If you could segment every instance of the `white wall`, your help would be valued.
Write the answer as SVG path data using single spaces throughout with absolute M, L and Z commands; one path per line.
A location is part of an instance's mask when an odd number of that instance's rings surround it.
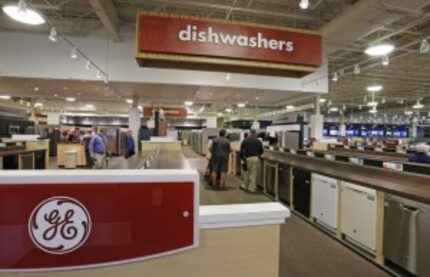
M 215 116 L 211 116 L 213 117 L 207 117 L 203 118 L 206 120 L 206 127 L 209 128 L 217 128 L 217 117 Z
M 314 73 L 302 79 L 235 74 L 231 74 L 231 79 L 227 82 L 225 73 L 202 72 L 181 70 L 154 69 L 140 68 L 135 59 L 135 40 L 133 31 L 129 30 L 122 43 L 113 43 L 106 36 L 95 34 L 90 37 L 82 38 L 70 38 L 76 46 L 80 49 L 103 69 L 109 73 L 111 81 L 195 85 L 230 87 L 258 89 L 269 89 L 291 91 L 301 91 L 321 93 L 328 93 L 327 62 Z M 60 40 L 56 44 L 48 40 L 48 34 L 37 34 L 0 32 L 0 76 L 61 79 L 73 79 L 96 80 L 95 70 L 85 71 L 85 61 L 81 58 L 74 60 L 70 58 L 70 47 Z
M 49 112 L 46 113 L 47 117 L 47 124 L 50 125 L 59 125 L 60 123 L 60 117 L 61 113 Z

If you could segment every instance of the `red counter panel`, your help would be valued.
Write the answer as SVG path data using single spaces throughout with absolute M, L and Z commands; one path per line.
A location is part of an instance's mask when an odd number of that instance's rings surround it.
M 152 183 L 62 184 L 0 185 L 0 270 L 69 268 L 70 267 L 83 267 L 122 262 L 189 248 L 196 244 L 195 239 L 194 204 L 195 199 L 193 182 L 176 182 L 174 183 Z

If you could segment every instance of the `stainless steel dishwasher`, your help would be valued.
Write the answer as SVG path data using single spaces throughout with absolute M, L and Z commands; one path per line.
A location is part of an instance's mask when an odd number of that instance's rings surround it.
M 425 204 L 392 195 L 385 195 L 384 236 L 384 256 L 389 261 L 420 277 L 430 276 L 430 205 Z

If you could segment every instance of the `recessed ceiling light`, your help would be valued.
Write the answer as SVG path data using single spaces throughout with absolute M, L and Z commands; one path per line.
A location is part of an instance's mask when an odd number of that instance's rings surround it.
M 54 97 L 58 97 L 58 94 L 54 94 Z
M 69 88 L 65 86 L 65 87 L 62 88 L 65 90 L 67 90 Z
M 0 99 L 7 100 L 11 99 L 11 96 L 7 95 L 0 95 Z
M 331 112 L 338 112 L 339 110 L 339 108 L 337 107 L 332 107 L 328 110 Z
M 24 0 L 20 0 L 17 5 L 9 5 L 3 6 L 3 11 L 11 18 L 22 23 L 28 24 L 31 25 L 39 25 L 45 23 L 45 21 L 41 15 L 36 11 L 32 9 L 28 8 Z
M 367 91 L 372 92 L 377 92 L 382 90 L 383 88 L 383 86 L 379 85 L 370 85 L 372 86 L 368 86 L 367 89 L 366 87 Z
M 382 43 L 384 44 L 380 44 L 369 46 L 365 51 L 365 53 L 370 56 L 384 56 L 390 53 L 394 50 L 394 46 L 390 44 L 386 43 Z
M 183 103 L 187 106 L 192 106 L 193 105 L 193 101 L 186 101 Z
M 309 0 L 301 0 L 299 4 L 300 8 L 303 9 L 308 9 L 309 7 Z
M 224 113 L 220 112 L 216 114 L 219 116 L 223 116 L 223 114 Z
M 409 116 L 413 114 L 413 112 L 411 111 L 405 110 L 404 114 L 407 116 Z
M 86 103 L 85 108 L 90 109 L 94 109 L 95 106 L 92 104 L 87 104 Z
M 370 101 L 372 102 L 368 102 L 367 105 L 368 106 L 372 107 L 376 107 L 378 104 L 378 102 L 374 101 Z
M 369 113 L 373 113 L 371 114 L 376 113 L 377 113 L 376 107 L 372 108 L 374 109 L 369 110 Z
M 295 108 L 296 107 L 292 105 L 288 105 L 287 104 L 286 109 L 290 110 Z
M 65 100 L 69 102 L 73 102 L 76 101 L 76 98 L 72 97 L 66 97 Z
M 255 100 L 259 100 L 260 98 L 259 97 L 255 97 Z
M 231 108 L 227 108 L 224 110 L 228 113 L 231 113 L 232 111 L 232 109 Z
M 226 81 L 229 81 L 231 78 L 230 74 L 227 74 L 226 77 Z
M 132 104 L 133 102 L 133 100 L 131 99 L 126 99 L 126 103 Z
M 240 108 L 242 108 L 246 106 L 246 104 L 244 103 L 239 103 L 236 105 Z
M 37 102 L 34 104 L 34 107 L 39 107 L 43 106 L 43 103 Z
M 326 101 L 326 99 L 324 98 L 322 98 L 318 101 L 321 103 L 325 103 Z
M 39 87 L 36 86 L 34 89 L 35 91 L 39 91 Z

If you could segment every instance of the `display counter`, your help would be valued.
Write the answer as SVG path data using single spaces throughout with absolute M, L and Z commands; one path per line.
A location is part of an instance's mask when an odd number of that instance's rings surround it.
M 28 150 L 23 147 L 6 147 L 11 149 L 4 149 L 0 150 L 0 170 L 4 170 L 33 169 L 46 169 L 46 150 L 42 149 Z
M 407 271 L 418 276 L 430 276 L 430 243 L 428 236 L 430 229 L 430 175 L 410 173 L 404 167 L 415 166 L 428 171 L 430 167 L 423 165 L 408 163 L 399 158 L 377 157 L 365 154 L 355 155 L 335 150 L 326 151 L 322 157 L 316 158 L 317 151 L 292 150 L 287 152 L 266 150 L 262 157 L 263 161 L 263 182 L 262 192 L 274 199 L 286 203 L 295 213 L 343 243 L 353 248 L 364 256 L 388 270 Z M 337 157 L 372 159 L 380 163 L 380 167 L 364 165 L 341 161 Z M 403 171 L 383 168 L 383 163 L 397 163 L 403 164 Z M 312 158 L 309 154 L 316 155 Z
M 75 143 L 58 143 L 57 146 L 57 166 L 60 167 L 64 167 L 65 165 L 65 155 L 70 151 L 75 151 L 76 153 L 76 166 L 81 167 L 87 166 L 86 165 L 86 163 L 85 148 L 83 144 Z
M 44 156 L 43 161 L 39 156 L 35 162 L 35 169 L 49 169 L 49 147 L 50 139 L 37 139 L 38 136 L 28 135 L 15 135 L 11 138 L 2 138 L 2 142 L 9 144 L 13 143 L 14 144 L 25 146 L 25 150 L 32 151 L 36 151 L 43 150 Z M 40 160 L 44 163 L 43 165 L 39 164 Z M 42 152 L 37 152 L 40 153 Z
M 159 147 L 162 146 L 163 148 L 164 149 L 180 151 L 181 149 L 181 142 L 179 141 L 141 141 L 142 150 L 146 151 L 147 150 L 154 150 Z
M 230 205 L 199 206 L 199 176 L 196 170 L 123 170 L 119 171 L 51 170 L 18 174 L 14 172 L 0 172 L 0 199 L 2 206 L 0 213 L 0 276 L 124 276 L 274 276 L 278 276 L 280 227 L 290 215 L 288 209 L 277 203 L 266 203 Z

